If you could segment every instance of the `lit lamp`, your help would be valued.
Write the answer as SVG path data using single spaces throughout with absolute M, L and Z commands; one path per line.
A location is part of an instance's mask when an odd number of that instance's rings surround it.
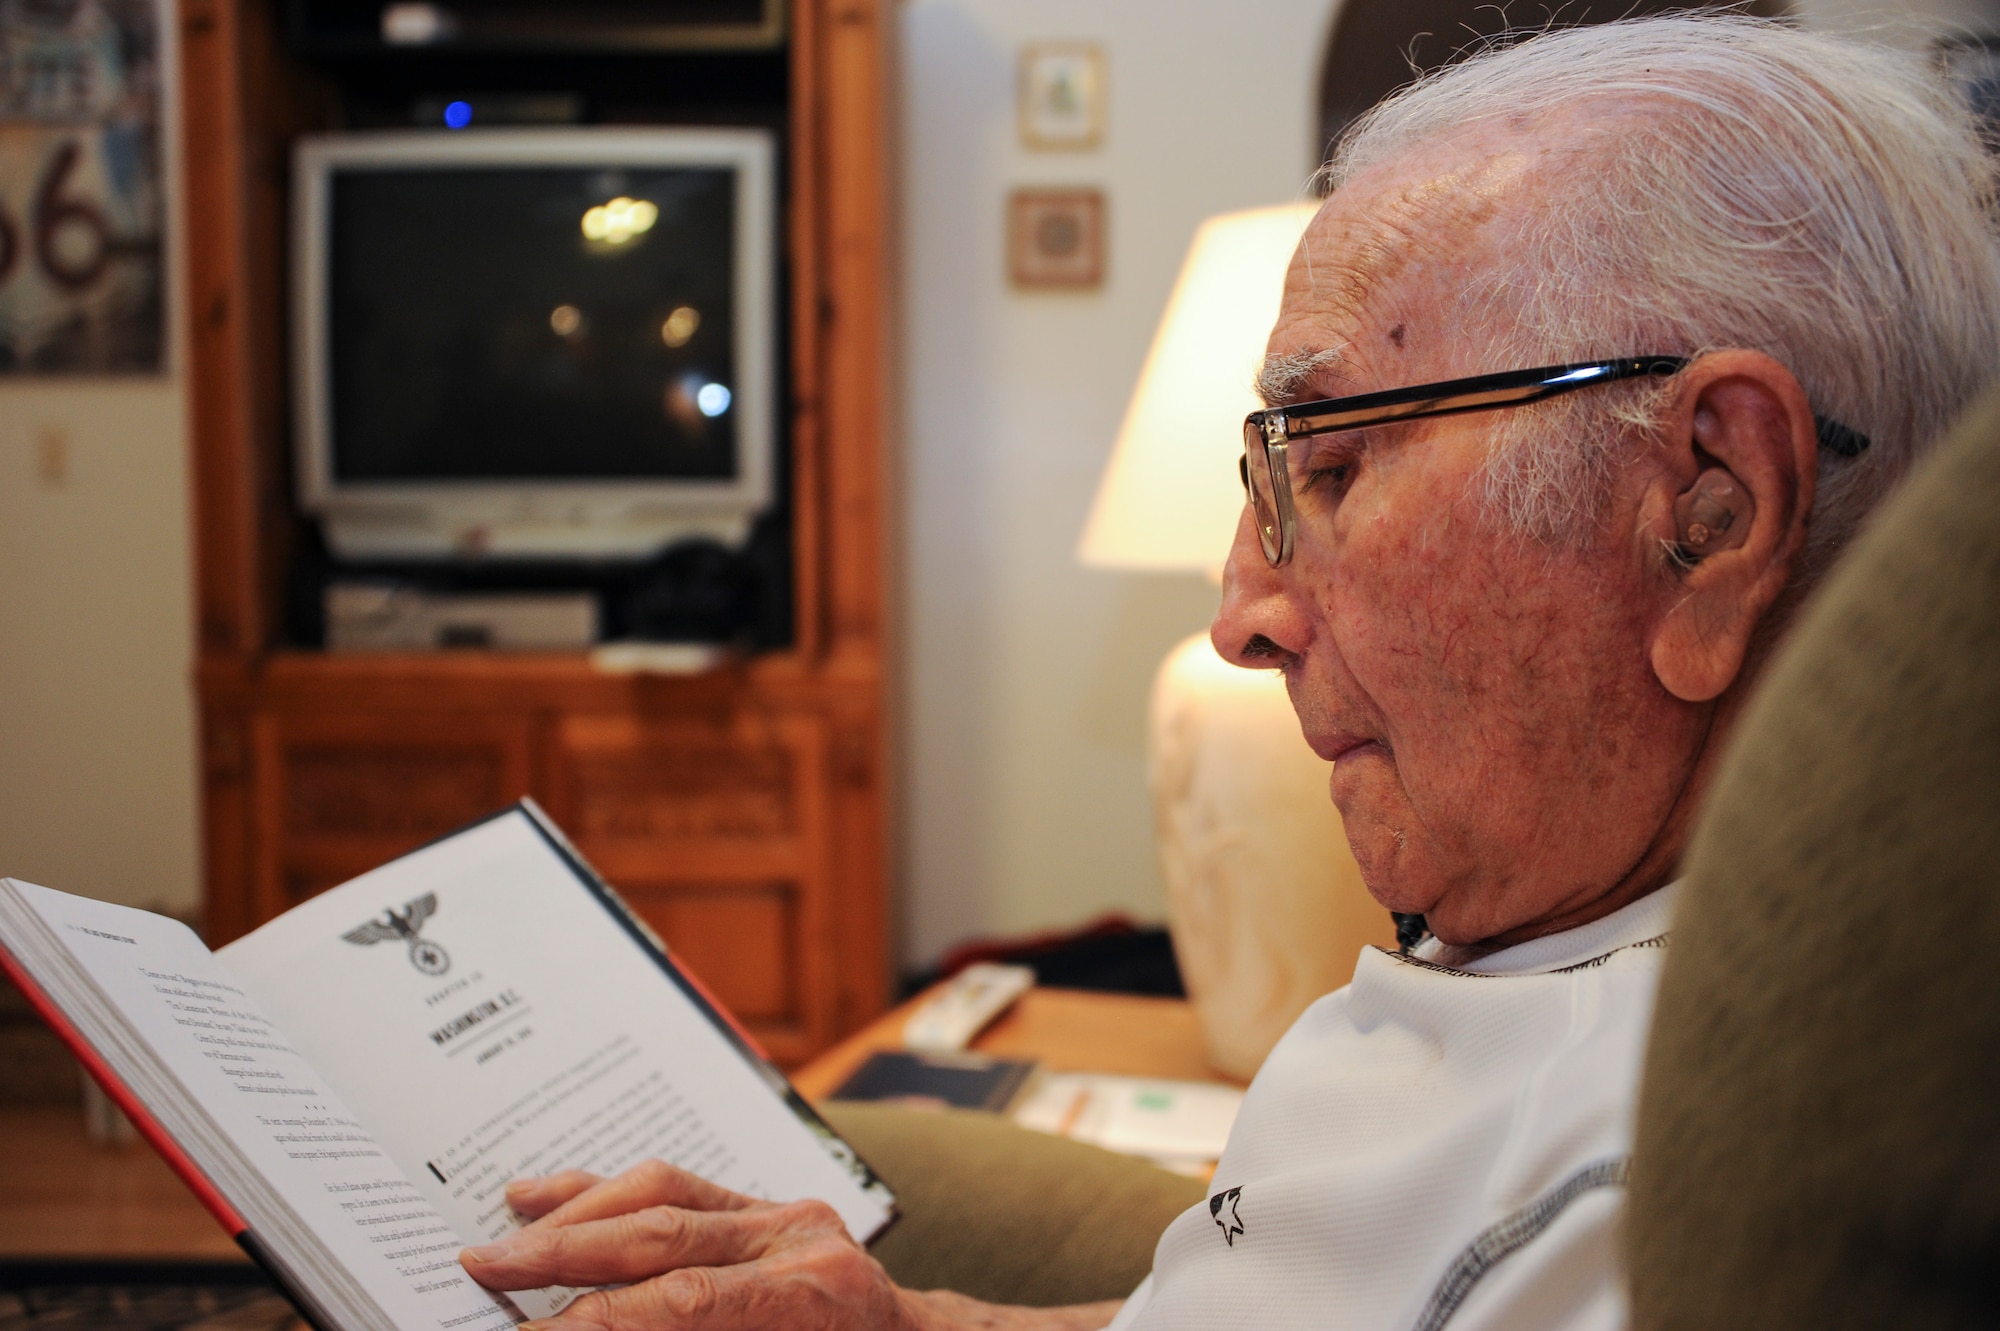
M 1347 982 L 1362 944 L 1394 942 L 1389 916 L 1367 896 L 1326 788 L 1330 767 L 1305 745 L 1278 672 L 1241 670 L 1219 659 L 1203 631 L 1172 649 L 1155 677 L 1149 727 L 1149 771 L 1171 934 L 1212 1063 L 1220 1070 L 1247 1079 L 1307 1003 Z M 1316 205 L 1299 204 L 1218 215 L 1199 228 L 1149 352 L 1078 548 L 1082 563 L 1100 568 L 1219 574 L 1245 502 L 1236 478 L 1244 415 L 1259 407 L 1252 381 L 1278 309 L 1287 264 Z

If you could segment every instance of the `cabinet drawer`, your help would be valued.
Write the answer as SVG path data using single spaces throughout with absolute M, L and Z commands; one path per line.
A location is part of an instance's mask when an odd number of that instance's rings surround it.
M 256 719 L 258 904 L 260 918 L 269 918 L 310 895 L 502 807 L 527 792 L 530 766 L 528 726 L 483 715 L 424 714 L 413 716 L 320 714 L 267 714 Z
M 330 742 L 293 739 L 279 749 L 285 798 L 282 815 L 287 836 L 358 836 L 432 834 L 450 830 L 506 803 L 512 788 L 509 755 L 503 746 L 484 744 Z
M 556 722 L 550 754 L 550 796 L 559 808 L 557 816 L 580 842 L 635 841 L 717 841 L 791 844 L 811 834 L 821 727 L 808 718 L 740 717 L 722 721 L 574 716 Z

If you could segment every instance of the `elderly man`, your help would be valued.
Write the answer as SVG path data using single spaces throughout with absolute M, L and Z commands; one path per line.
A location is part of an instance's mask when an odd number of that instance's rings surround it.
M 1125 1305 L 1028 1311 L 897 1289 L 820 1206 L 756 1204 L 660 1166 L 606 1182 L 560 1175 L 509 1194 L 538 1224 L 465 1262 L 490 1287 L 631 1283 L 578 1301 L 557 1326 L 654 1327 L 1612 1327 L 1623 1321 L 1615 1236 L 1635 1081 L 1683 843 L 1734 717 L 1790 612 L 1872 505 L 1988 378 L 2000 317 L 1987 165 L 1970 125 L 1916 61 L 1741 18 L 1671 18 L 1554 33 L 1459 64 L 1377 110 L 1343 142 L 1330 196 L 1294 260 L 1246 440 L 1247 507 L 1212 636 L 1241 665 L 1282 670 L 1374 897 L 1431 932 L 1409 956 L 1365 953 L 1352 984 L 1309 1009 L 1258 1074 L 1206 1203 L 1176 1219 L 1159 1242 L 1152 1275 Z

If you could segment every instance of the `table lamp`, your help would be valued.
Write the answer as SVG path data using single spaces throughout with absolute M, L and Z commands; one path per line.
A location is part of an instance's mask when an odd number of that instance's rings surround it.
M 1175 646 L 1156 673 L 1148 721 L 1149 775 L 1172 937 L 1212 1064 L 1234 1077 L 1249 1078 L 1279 1037 L 1311 1000 L 1347 982 L 1362 944 L 1394 944 L 1390 916 L 1368 897 L 1326 788 L 1330 767 L 1306 746 L 1278 672 L 1240 670 L 1219 658 L 1204 631 Z M 1147 356 L 1079 545 L 1079 560 L 1098 568 L 1220 574 L 1245 501 L 1237 477 L 1244 415 L 1260 406 L 1252 382 L 1278 309 L 1286 265 L 1317 205 L 1305 203 L 1222 214 L 1199 227 Z

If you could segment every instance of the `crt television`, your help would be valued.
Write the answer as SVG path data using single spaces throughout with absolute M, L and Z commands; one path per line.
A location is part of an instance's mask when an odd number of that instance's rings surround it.
M 298 492 L 337 556 L 353 559 L 512 558 L 641 558 L 691 536 L 739 546 L 771 498 L 775 420 L 774 142 L 766 130 L 727 128 L 568 128 L 387 132 L 304 138 L 296 151 L 294 182 L 294 394 Z

